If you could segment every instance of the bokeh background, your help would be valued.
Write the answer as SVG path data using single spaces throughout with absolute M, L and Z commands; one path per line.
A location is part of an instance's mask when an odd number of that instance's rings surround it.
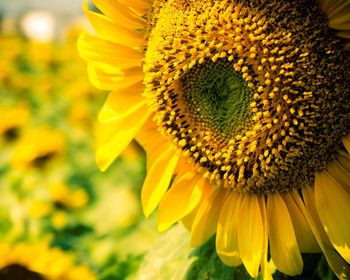
M 145 174 L 145 154 L 137 143 L 133 142 L 107 172 L 101 173 L 96 166 L 94 156 L 94 146 L 105 133 L 97 123 L 96 116 L 108 93 L 93 89 L 88 80 L 84 63 L 79 57 L 76 47 L 76 40 L 80 33 L 90 29 L 81 9 L 82 0 L 0 0 L 0 279 L 68 279 L 134 279 L 146 253 L 154 246 L 159 235 L 156 231 L 155 218 L 144 219 L 140 207 L 140 190 Z

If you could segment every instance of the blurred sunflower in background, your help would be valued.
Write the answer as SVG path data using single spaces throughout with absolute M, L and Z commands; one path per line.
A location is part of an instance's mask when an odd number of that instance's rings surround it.
M 2 117 L 0 121 L 0 133 L 1 137 L 0 141 L 3 143 L 11 143 L 16 140 L 17 140 L 20 135 L 21 131 L 25 125 L 28 121 L 29 117 L 29 110 L 26 105 L 20 105 L 14 108 L 10 108 L 6 107 L 0 108 L 0 113 Z
M 341 280 L 350 277 L 350 232 L 348 226 L 350 222 L 350 191 L 350 71 L 349 66 L 350 2 L 346 0 L 300 0 L 296 1 L 272 0 L 213 0 L 205 1 L 163 0 L 113 1 L 93 0 L 100 12 L 90 11 L 85 3 L 85 13 L 98 34 L 82 34 L 78 42 L 79 53 L 87 62 L 90 79 L 96 87 L 112 91 L 99 114 L 99 120 L 110 132 L 98 146 L 96 157 L 100 170 L 105 170 L 135 137 L 142 144 L 148 154 L 147 175 L 142 190 L 142 203 L 144 214 L 148 217 L 158 206 L 158 228 L 163 231 L 181 219 L 191 232 L 191 244 L 198 247 L 216 233 L 216 251 L 223 262 L 230 266 L 244 265 L 250 276 L 257 277 L 260 270 L 265 279 L 272 279 L 273 266 L 287 275 L 297 275 L 303 272 L 302 253 L 323 252 L 332 270 Z
M 68 254 L 57 248 L 51 248 L 47 241 L 38 243 L 23 242 L 15 244 L 9 244 L 1 240 L 0 247 L 0 279 L 7 280 L 21 279 L 42 280 L 53 280 L 57 279 L 74 280 L 79 280 L 83 279 L 90 280 L 96 279 L 95 275 L 86 265 L 77 264 L 72 254 Z
M 12 163 L 14 168 L 23 169 L 34 167 L 44 167 L 51 161 L 63 154 L 64 149 L 65 145 L 65 138 L 63 134 L 59 131 L 46 127 L 39 127 L 37 128 L 28 130 L 22 137 L 17 144 L 14 150 L 12 158 Z

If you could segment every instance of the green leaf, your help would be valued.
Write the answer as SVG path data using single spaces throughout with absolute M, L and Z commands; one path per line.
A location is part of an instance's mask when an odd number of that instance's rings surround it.
M 181 225 L 178 225 L 173 227 L 160 237 L 153 248 L 147 253 L 136 276 L 130 279 L 134 279 L 152 280 L 157 279 L 184 279 L 184 276 L 194 260 L 190 257 L 191 249 L 189 246 L 189 235 L 185 228 Z
M 136 270 L 139 264 L 142 259 L 142 255 L 137 255 L 133 256 L 129 255 L 125 260 L 120 261 L 117 256 L 113 255 L 114 256 L 110 256 L 110 257 L 102 267 L 101 272 L 98 276 L 98 280 L 122 280 L 126 279 L 126 277 Z

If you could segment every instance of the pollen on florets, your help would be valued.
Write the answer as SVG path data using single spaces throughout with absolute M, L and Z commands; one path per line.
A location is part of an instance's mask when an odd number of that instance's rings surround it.
M 150 19 L 144 66 L 146 90 L 145 94 L 154 113 L 160 132 L 171 140 L 198 168 L 205 176 L 221 185 L 255 193 L 281 191 L 304 186 L 312 183 L 316 171 L 321 171 L 341 144 L 341 138 L 349 129 L 350 108 L 349 71 L 341 43 L 329 28 L 325 17 L 313 1 L 247 0 L 227 1 L 212 0 L 203 2 L 193 1 L 159 1 L 155 3 Z

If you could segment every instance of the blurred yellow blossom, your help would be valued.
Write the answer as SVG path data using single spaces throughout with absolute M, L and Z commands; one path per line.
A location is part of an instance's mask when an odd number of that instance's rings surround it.
M 22 279 L 25 277 L 29 279 L 65 280 L 91 280 L 96 279 L 95 275 L 87 266 L 78 264 L 76 262 L 73 255 L 64 252 L 56 248 L 50 248 L 48 241 L 41 241 L 38 243 L 20 243 L 12 245 L 5 242 L 0 242 L 0 279 Z
M 53 209 L 53 208 L 52 204 L 48 201 L 42 200 L 35 200 L 30 206 L 29 211 L 29 215 L 33 218 L 41 218 L 48 215 Z
M 68 199 L 67 204 L 69 207 L 78 209 L 83 207 L 88 203 L 89 199 L 87 192 L 82 188 L 80 188 L 78 189 L 72 190 L 71 193 L 69 200 Z
M 54 201 L 61 202 L 65 203 L 69 197 L 69 190 L 67 185 L 63 183 L 55 183 L 50 185 L 49 184 L 48 190 L 51 197 Z
M 61 207 L 72 208 L 78 209 L 81 208 L 86 205 L 89 200 L 88 194 L 86 192 L 83 188 L 79 187 L 75 187 L 74 189 L 70 189 L 66 184 L 62 183 L 54 183 L 56 184 L 51 184 L 49 187 L 49 193 L 52 199 L 52 200 L 61 205 Z
M 19 130 L 25 125 L 29 118 L 29 110 L 27 106 L 23 105 L 8 108 L 7 107 L 3 108 L 0 108 L 0 116 L 1 114 L 0 123 L 0 135 L 3 140 L 7 141 L 11 141 L 17 138 L 19 133 Z
M 51 218 L 51 221 L 54 227 L 59 229 L 64 227 L 67 223 L 68 222 L 68 218 L 67 213 L 66 213 L 63 211 L 57 211 L 55 212 L 54 212 Z
M 64 135 L 60 132 L 56 130 L 46 127 L 39 127 L 27 131 L 19 141 L 16 146 L 13 154 L 12 161 L 13 166 L 20 169 L 24 168 L 35 167 L 44 167 L 49 160 L 56 157 L 62 153 L 65 147 L 65 139 Z

